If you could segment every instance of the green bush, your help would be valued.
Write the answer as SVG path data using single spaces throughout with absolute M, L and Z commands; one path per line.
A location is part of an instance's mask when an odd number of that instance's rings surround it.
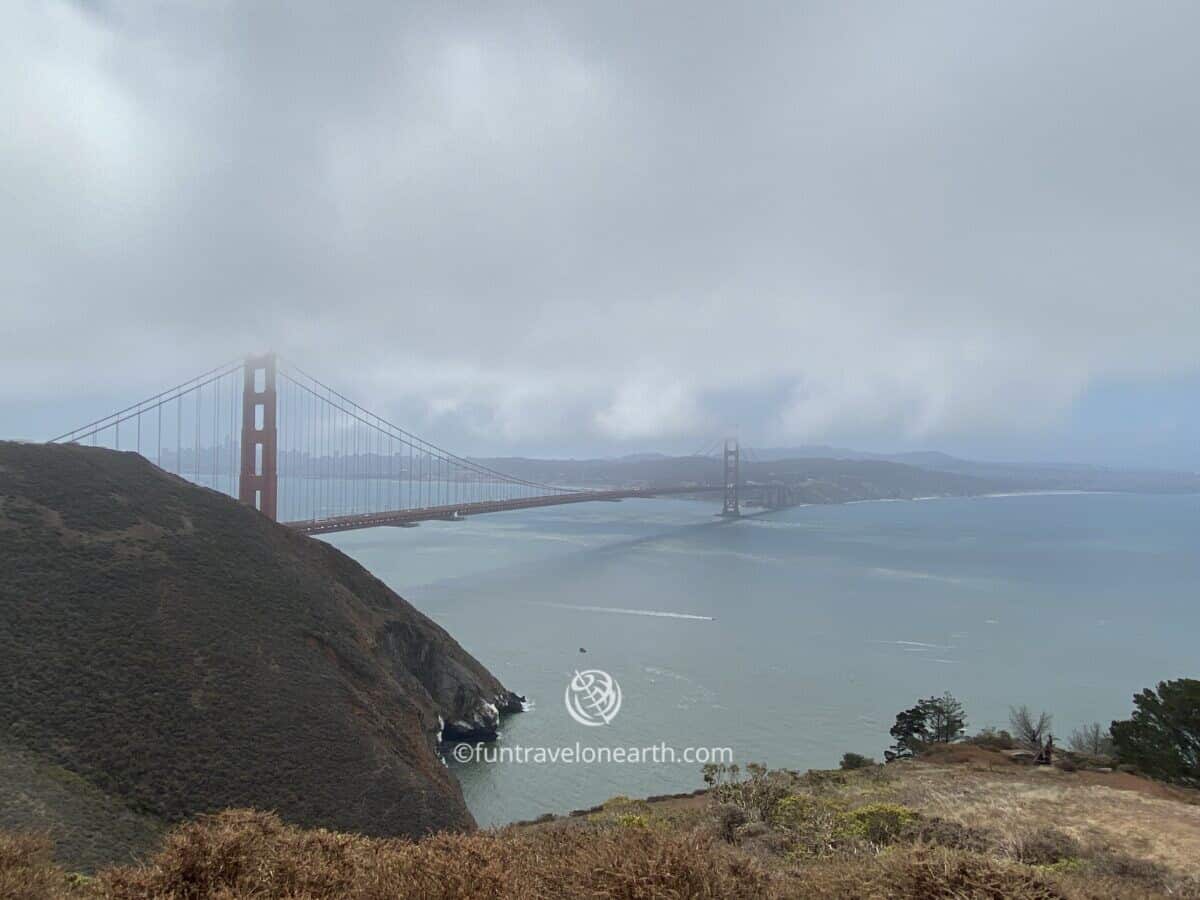
M 851 752 L 846 752 L 839 763 L 842 770 L 852 770 L 868 768 L 876 764 L 872 758 L 863 755 Z
M 784 798 L 776 806 L 769 824 L 794 836 L 801 852 L 811 855 L 820 855 L 864 843 L 880 846 L 896 842 L 918 822 L 919 814 L 904 806 L 886 803 L 873 803 L 852 810 L 841 799 L 798 794 Z
M 782 799 L 775 807 L 769 821 L 773 826 L 785 829 L 794 830 L 804 827 L 815 819 L 840 817 L 846 811 L 846 804 L 842 801 L 832 798 L 816 797 L 805 794 L 793 794 Z
M 801 856 L 823 856 L 833 852 L 846 842 L 842 819 L 846 809 L 845 803 L 837 799 L 800 794 L 786 797 L 777 803 L 770 820 L 772 826 L 790 835 L 795 840 L 795 849 Z
M 989 749 L 1000 750 L 1008 750 L 1015 749 L 1017 745 L 1011 733 L 1003 729 L 998 730 L 990 726 L 982 729 L 978 734 L 966 739 L 967 743 Z
M 751 763 L 746 766 L 747 778 L 739 778 L 740 770 L 737 766 L 706 766 L 704 770 L 705 782 L 711 785 L 710 796 L 715 803 L 735 806 L 745 811 L 749 821 L 769 821 L 776 805 L 791 793 L 794 779 L 792 774 L 785 771 L 770 770 L 759 764 Z
M 888 844 L 897 840 L 904 831 L 918 819 L 918 813 L 902 805 L 885 803 L 874 803 L 842 814 L 842 827 L 845 834 L 878 845 Z

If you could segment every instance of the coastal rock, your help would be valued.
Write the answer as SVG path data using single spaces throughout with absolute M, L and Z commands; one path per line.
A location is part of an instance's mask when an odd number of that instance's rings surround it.
M 490 698 L 468 696 L 469 692 L 460 691 L 455 705 L 461 713 L 446 724 L 442 732 L 442 740 L 448 742 L 489 742 L 499 738 L 499 727 L 502 715 L 523 711 L 524 698 L 507 690 Z
M 443 721 L 440 737 L 444 741 L 493 741 L 498 737 L 501 715 L 521 712 L 524 698 L 508 690 L 476 660 L 468 654 L 441 628 L 425 617 L 387 623 L 382 636 L 382 644 L 388 656 L 401 671 L 413 673 L 433 701 Z

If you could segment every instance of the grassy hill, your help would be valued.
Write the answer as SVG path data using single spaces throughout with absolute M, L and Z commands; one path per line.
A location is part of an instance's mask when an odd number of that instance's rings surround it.
M 289 822 L 391 836 L 473 826 L 458 786 L 434 750 L 442 719 L 462 733 L 484 738 L 497 727 L 497 709 L 519 709 L 519 700 L 440 628 L 337 549 L 285 529 L 235 501 L 162 472 L 137 455 L 93 448 L 0 443 L 0 774 L 0 827 L 47 827 L 59 837 L 64 862 L 85 867 L 141 849 L 161 824 L 234 805 L 273 809 Z

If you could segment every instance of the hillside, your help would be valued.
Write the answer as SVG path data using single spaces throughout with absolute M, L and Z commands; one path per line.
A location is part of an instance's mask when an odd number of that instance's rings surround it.
M 1012 490 L 1060 490 L 1153 493 L 1200 493 L 1200 472 L 1144 468 L 1122 468 L 1057 462 L 1001 462 L 962 459 L 937 451 L 914 451 L 886 454 L 823 446 L 809 447 L 773 448 L 747 450 L 746 454 L 760 461 L 774 461 L 818 458 L 842 461 L 876 461 L 896 463 L 935 472 L 966 476 L 1007 484 Z
M 717 773 L 708 792 L 639 801 L 618 797 L 594 809 L 493 831 L 431 837 L 415 843 L 289 828 L 271 814 L 239 809 L 184 824 L 172 831 L 149 864 L 111 868 L 83 883 L 46 864 L 46 848 L 30 837 L 0 835 L 0 889 L 18 885 L 24 900 L 187 900 L 198 897 L 387 900 L 550 900 L 578 897 L 678 900 L 685 897 L 784 900 L 1109 900 L 1200 896 L 1200 795 L 1120 772 L 1069 770 L 1021 764 L 994 750 L 955 744 L 936 756 L 847 771 Z
M 742 449 L 741 474 L 744 483 L 784 483 L 796 489 L 801 503 L 832 503 L 873 499 L 907 499 L 926 496 L 971 496 L 997 492 L 1026 491 L 1104 491 L 1150 493 L 1200 493 L 1200 473 L 1122 470 L 1079 465 L 974 462 L 939 453 L 871 454 L 831 447 L 761 449 Z M 720 483 L 723 465 L 719 459 L 701 456 L 679 457 L 642 454 L 612 459 L 560 460 L 513 457 L 479 460 L 484 464 L 528 480 L 584 487 L 693 483 Z
M 741 458 L 740 471 L 743 484 L 784 483 L 796 489 L 799 502 L 832 503 L 872 499 L 906 499 L 925 496 L 969 496 L 1019 488 L 1019 484 L 1010 480 L 980 478 L 963 474 L 933 471 L 911 465 L 887 461 L 816 458 L 757 460 L 746 454 Z M 664 457 L 646 456 L 604 460 L 541 460 L 524 458 L 482 459 L 483 463 L 515 476 L 531 480 L 583 487 L 600 487 L 702 483 L 719 484 L 722 478 L 722 460 L 706 457 Z
M 229 499 L 163 472 L 135 454 L 75 446 L 0 443 L 0 636 L 0 827 L 47 827 L 64 838 L 65 862 L 82 867 L 137 851 L 161 824 L 234 805 L 277 810 L 285 821 L 389 836 L 472 827 L 459 787 L 434 751 L 442 720 L 460 736 L 493 737 L 500 711 L 516 711 L 521 703 L 446 633 L 344 554 L 324 543 L 302 537 Z

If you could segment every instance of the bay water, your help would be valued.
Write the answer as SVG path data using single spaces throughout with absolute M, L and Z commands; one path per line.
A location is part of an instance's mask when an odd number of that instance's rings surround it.
M 1060 744 L 1075 726 L 1129 715 L 1132 693 L 1163 679 L 1200 676 L 1200 497 L 1114 494 L 1032 494 L 1012 496 L 807 506 L 722 521 L 711 503 L 662 499 L 588 504 L 511 512 L 405 529 L 383 528 L 326 536 L 448 631 L 511 689 L 529 698 L 529 711 L 506 718 L 498 746 L 535 748 L 729 748 L 734 761 L 798 769 L 835 767 L 846 750 L 881 759 L 895 713 L 923 697 L 950 691 L 965 704 L 969 730 L 1005 725 L 1011 704 L 1051 712 Z M 591 806 L 615 795 L 642 796 L 702 787 L 701 765 L 678 760 L 584 763 L 448 760 L 480 825 L 492 825 Z M 607 671 L 622 687 L 621 711 L 608 724 L 588 728 L 569 716 L 564 699 L 574 673 L 588 668 Z

